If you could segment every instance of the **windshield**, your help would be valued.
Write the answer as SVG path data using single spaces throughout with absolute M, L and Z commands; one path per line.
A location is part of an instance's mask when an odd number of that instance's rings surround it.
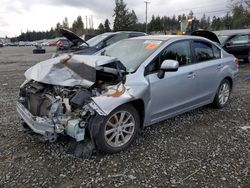
M 221 44 L 225 44 L 224 43 L 227 39 L 229 36 L 225 35 L 219 35 L 218 38 Z
M 98 35 L 88 40 L 87 39 L 87 43 L 88 43 L 90 47 L 96 46 L 98 44 L 106 38 L 111 35 L 110 33 L 106 34 L 108 33 L 104 34 Z
M 113 45 L 109 46 L 103 50 L 102 55 L 110 56 L 118 58 L 125 67 L 128 72 L 134 72 L 154 51 L 156 51 L 163 42 L 164 41 L 156 40 L 136 39 L 134 39 L 130 40 L 123 40 L 118 42 Z

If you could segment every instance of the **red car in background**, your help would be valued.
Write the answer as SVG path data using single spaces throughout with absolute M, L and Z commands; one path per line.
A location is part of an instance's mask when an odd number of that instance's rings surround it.
M 54 42 L 50 42 L 49 45 L 50 46 L 56 46 L 57 45 L 57 41 L 52 41 Z
M 71 49 L 69 48 L 73 45 L 72 42 L 68 41 L 70 40 L 64 39 L 60 39 L 56 42 L 57 50 L 66 50 Z

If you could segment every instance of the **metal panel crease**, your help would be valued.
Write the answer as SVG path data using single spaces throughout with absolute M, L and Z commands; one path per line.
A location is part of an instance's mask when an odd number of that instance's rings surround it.
M 73 86 L 80 85 L 87 88 L 91 87 L 95 83 L 96 79 L 96 67 L 104 65 L 118 60 L 112 57 L 102 56 L 88 56 L 69 54 L 64 54 L 64 55 L 41 62 L 35 65 L 29 69 L 25 72 L 25 76 L 27 80 L 34 80 L 38 82 L 54 85 L 67 86 Z

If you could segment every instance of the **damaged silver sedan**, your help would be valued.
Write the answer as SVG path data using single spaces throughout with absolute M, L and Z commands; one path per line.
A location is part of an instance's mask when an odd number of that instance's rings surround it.
M 43 136 L 47 141 L 54 142 L 62 134 L 72 137 L 77 142 L 89 141 L 100 150 L 111 153 L 119 152 L 130 145 L 134 141 L 139 130 L 150 125 L 201 106 L 212 103 L 218 108 L 224 107 L 228 100 L 238 72 L 238 66 L 234 56 L 227 53 L 216 44 L 204 38 L 192 36 L 146 36 L 121 41 L 105 49 L 97 55 L 91 56 L 68 54 L 41 62 L 28 69 L 25 73 L 26 80 L 20 88 L 20 94 L 17 104 L 17 110 L 25 125 L 34 132 Z

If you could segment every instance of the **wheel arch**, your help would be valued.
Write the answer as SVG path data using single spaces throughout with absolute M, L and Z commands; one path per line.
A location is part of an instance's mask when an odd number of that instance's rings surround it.
M 224 78 L 221 82 L 224 80 L 228 80 L 230 84 L 231 88 L 230 86 L 231 91 L 233 87 L 233 79 L 230 77 L 228 76 Z
M 143 129 L 144 125 L 145 115 L 145 110 L 144 101 L 141 99 L 137 99 L 132 101 L 131 101 L 121 104 L 115 108 L 110 111 L 110 113 L 114 111 L 116 109 L 126 105 L 130 105 L 134 107 L 137 112 L 138 112 L 140 120 L 140 129 Z M 96 136 L 98 131 L 99 131 L 100 126 L 103 122 L 104 119 L 102 118 L 105 117 L 97 113 L 95 116 L 91 117 L 91 118 L 88 124 L 89 131 L 90 131 L 93 137 L 95 137 Z
M 145 108 L 144 101 L 141 99 L 136 99 L 136 100 L 126 103 L 127 104 L 131 104 L 137 111 L 139 115 L 140 121 L 140 128 L 142 129 L 144 127 L 145 113 Z

